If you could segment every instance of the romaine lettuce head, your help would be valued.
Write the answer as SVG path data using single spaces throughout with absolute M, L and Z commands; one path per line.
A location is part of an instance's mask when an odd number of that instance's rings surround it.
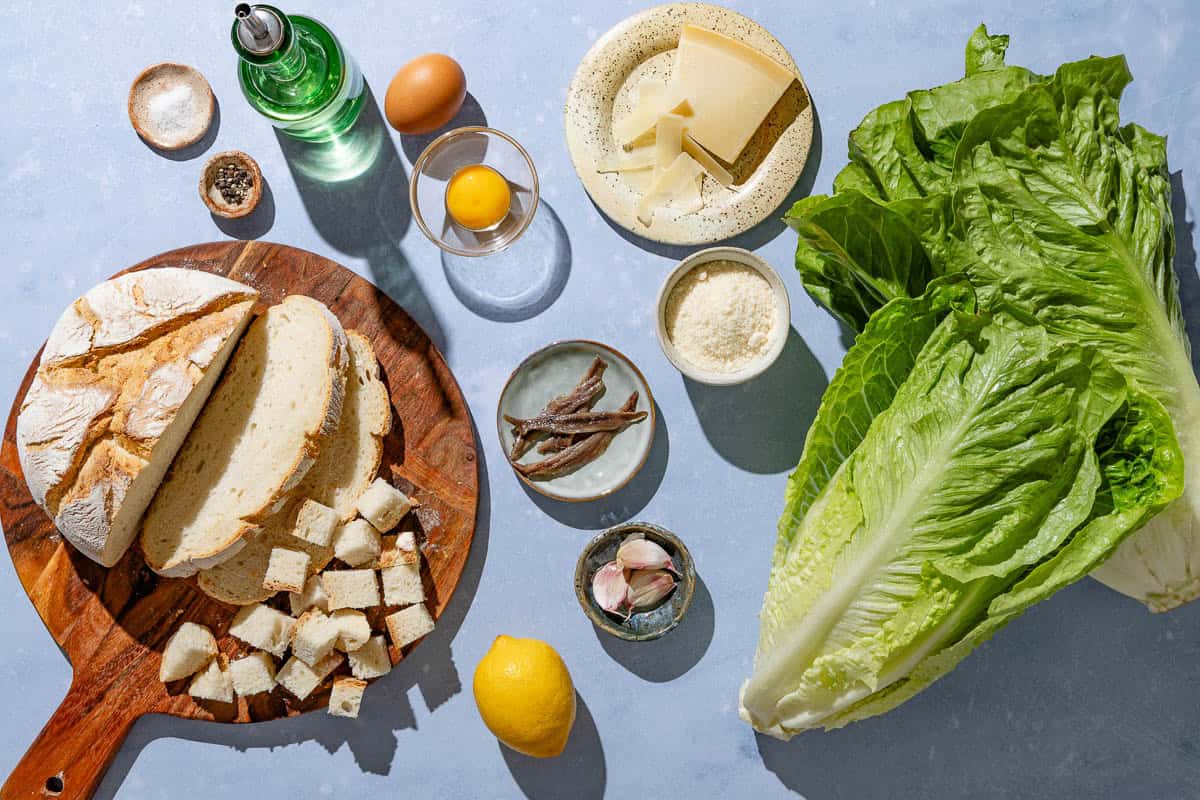
M 1165 140 L 1137 126 L 1119 124 L 1119 98 L 1131 78 L 1124 58 L 1091 58 L 1063 65 L 1050 79 L 1002 65 L 1006 37 L 989 36 L 981 26 L 967 48 L 968 78 L 929 93 L 945 100 L 933 116 L 911 99 L 879 108 L 851 135 L 850 164 L 836 182 L 834 196 L 806 198 L 790 210 L 787 221 L 800 235 L 796 261 L 803 280 L 813 296 L 857 330 L 892 298 L 919 296 L 931 280 L 954 273 L 967 276 L 984 309 L 1003 302 L 1024 310 L 1055 336 L 1097 349 L 1137 387 L 1159 401 L 1172 418 L 1188 467 L 1185 494 L 1095 573 L 1097 578 L 1157 610 L 1167 610 L 1200 595 L 1200 388 L 1192 367 L 1172 263 L 1175 247 Z M 923 144 L 925 130 L 941 130 L 939 147 Z M 944 123 L 921 122 L 922 114 Z
M 754 672 L 741 691 L 741 715 L 758 730 L 784 738 L 814 726 L 834 727 L 887 710 L 929 684 L 1024 608 L 1085 574 L 1181 490 L 1181 459 L 1169 421 L 1158 402 L 1129 385 L 1095 350 L 1051 335 L 1021 310 L 998 307 L 988 314 L 977 313 L 966 282 L 950 278 L 934 282 L 922 298 L 893 300 L 872 317 L 827 390 L 798 468 L 791 477 L 764 608 Z

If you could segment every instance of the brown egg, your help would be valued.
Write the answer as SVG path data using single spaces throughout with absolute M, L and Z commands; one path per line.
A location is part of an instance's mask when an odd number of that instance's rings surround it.
M 427 134 L 443 126 L 455 117 L 462 105 L 466 94 L 465 75 L 461 67 L 454 59 L 442 54 L 425 54 L 409 62 L 398 71 L 388 86 L 385 98 L 385 114 L 392 127 L 404 134 Z

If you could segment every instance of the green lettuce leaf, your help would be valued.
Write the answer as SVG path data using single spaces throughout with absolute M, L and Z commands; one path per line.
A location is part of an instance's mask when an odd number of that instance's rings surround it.
M 892 298 L 920 296 L 929 281 L 955 272 L 968 276 L 983 309 L 1002 302 L 1021 308 L 1057 336 L 1097 347 L 1120 372 L 1166 407 L 1188 460 L 1185 496 L 1126 543 L 1095 577 L 1157 610 L 1167 610 L 1200 595 L 1200 389 L 1192 367 L 1172 262 L 1175 248 L 1165 141 L 1140 127 L 1120 124 L 1119 102 L 1131 78 L 1124 58 L 1091 58 L 1063 65 L 1050 79 L 1006 73 L 1003 59 L 1008 37 L 992 36 L 982 27 L 973 34 L 966 53 L 967 79 L 931 91 L 961 113 L 951 119 L 910 100 L 886 105 L 863 121 L 870 134 L 857 136 L 882 150 L 866 158 L 863 144 L 851 134 L 850 162 L 833 194 L 795 205 L 785 220 L 799 233 L 796 266 L 813 296 L 857 331 Z M 950 145 L 954 146 L 949 172 L 943 177 Z M 925 130 L 940 144 L 922 144 Z M 948 120 L 938 127 L 929 122 L 934 117 Z
M 935 281 L 927 298 L 893 301 L 868 323 L 826 393 L 797 471 L 792 475 L 761 623 L 754 673 L 742 689 L 741 714 L 759 730 L 784 738 L 811 727 L 840 725 L 928 685 L 999 625 L 1030 603 L 1082 575 L 1092 564 L 1082 553 L 1103 554 L 1178 492 L 1179 461 L 1170 426 L 1152 398 L 1136 395 L 1150 410 L 1141 416 L 1126 411 L 1136 393 L 1094 351 L 1052 336 L 1017 309 L 986 315 L 971 313 L 972 297 L 961 281 Z M 1148 450 L 1127 445 L 1134 432 L 1151 444 L 1149 465 L 1132 463 Z M 1037 588 L 1025 585 L 1042 568 Z M 1120 443 L 1122 457 L 1104 455 Z
M 1004 65 L 1006 52 L 1011 38 L 1007 35 L 989 35 L 985 24 L 981 24 L 972 34 L 966 47 L 965 64 L 965 75 L 971 75 L 977 72 L 999 69 Z
M 1061 67 L 1052 84 L 1027 90 L 1017 101 L 981 113 L 965 134 L 955 171 L 955 214 L 964 239 L 977 256 L 964 270 L 981 294 L 1003 298 L 1031 311 L 1053 334 L 1094 345 L 1135 384 L 1159 400 L 1170 415 L 1188 463 L 1184 497 L 1118 550 L 1114 559 L 1094 573 L 1098 579 L 1158 610 L 1167 610 L 1200 595 L 1200 396 L 1179 304 L 1165 141 L 1137 126 L 1120 127 L 1118 105 L 1121 92 L 1131 79 L 1123 58 L 1092 58 Z

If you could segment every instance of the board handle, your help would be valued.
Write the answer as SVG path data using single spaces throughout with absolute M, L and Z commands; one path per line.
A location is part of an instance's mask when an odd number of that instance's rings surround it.
M 74 800 L 91 797 L 142 709 L 106 701 L 104 693 L 87 688 L 77 680 L 72 685 L 66 696 L 0 789 L 0 800 L 23 800 L 51 798 Z

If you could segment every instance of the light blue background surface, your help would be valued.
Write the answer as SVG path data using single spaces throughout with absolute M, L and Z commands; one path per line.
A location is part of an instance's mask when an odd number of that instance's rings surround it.
M 839 329 L 803 292 L 790 264 L 795 238 L 774 224 L 748 238 L 781 271 L 791 293 L 794 333 L 779 365 L 752 385 L 718 391 L 686 384 L 657 349 L 650 311 L 660 280 L 684 250 L 638 245 L 601 218 L 574 175 L 564 143 L 560 108 L 574 68 L 597 35 L 642 6 L 632 2 L 293 2 L 287 8 L 326 20 L 358 60 L 380 100 L 394 70 L 425 51 L 446 51 L 462 61 L 478 111 L 528 146 L 541 172 L 544 199 L 567 231 L 569 250 L 546 213 L 520 262 L 548 292 L 526 320 L 470 293 L 482 275 L 502 292 L 520 277 L 487 262 L 446 266 L 403 208 L 407 177 L 423 143 L 391 133 L 382 173 L 352 193 L 295 179 L 272 130 L 240 97 L 228 35 L 232 2 L 123 2 L 5 4 L 1 33 L 3 289 L 0 293 L 0 395 L 6 408 L 28 363 L 62 308 L 94 282 L 159 251 L 233 235 L 258 235 L 332 257 L 382 286 L 426 326 L 449 359 L 476 418 L 486 466 L 479 530 L 466 576 L 440 628 L 402 666 L 370 689 L 361 720 L 334 720 L 323 714 L 242 728 L 148 717 L 137 724 L 100 789 L 104 798 L 511 797 L 765 797 L 1182 798 L 1200 795 L 1200 604 L 1160 617 L 1086 579 L 1025 615 L 936 686 L 895 712 L 830 734 L 808 733 L 788 745 L 755 736 L 736 716 L 736 690 L 749 670 L 782 491 L 823 388 L 844 351 Z M 845 135 L 868 109 L 911 90 L 960 77 L 963 43 L 980 19 L 1013 37 L 1009 61 L 1044 71 L 1092 53 L 1127 53 L 1135 78 L 1123 104 L 1123 116 L 1169 136 L 1185 296 L 1191 320 L 1200 321 L 1190 198 L 1200 198 L 1200 6 L 1193 2 L 729 2 L 770 29 L 792 51 L 814 96 L 821 127 L 801 186 L 825 192 L 844 161 Z M 492 424 L 497 395 L 510 369 L 536 347 L 566 336 L 600 339 L 624 351 L 642 368 L 656 393 L 663 423 L 650 464 L 633 485 L 607 502 L 565 508 L 527 495 L 504 462 Z M 705 584 L 685 625 L 659 643 L 627 646 L 595 633 L 570 591 L 573 562 L 592 531 L 634 517 L 671 527 L 690 544 Z M 220 126 L 209 154 L 237 147 L 257 157 L 273 192 L 273 210 L 244 225 L 218 227 L 195 195 L 203 155 L 180 162 L 156 155 L 132 133 L 125 112 L 126 90 L 141 67 L 168 58 L 195 65 L 207 75 L 220 101 Z M 500 748 L 480 723 L 469 690 L 474 666 L 498 633 L 541 637 L 560 649 L 584 702 L 567 754 L 555 761 L 535 762 Z M 71 672 L 18 585 L 9 558 L 0 559 L 0 686 L 4 687 L 0 772 L 6 775 L 67 690 Z

